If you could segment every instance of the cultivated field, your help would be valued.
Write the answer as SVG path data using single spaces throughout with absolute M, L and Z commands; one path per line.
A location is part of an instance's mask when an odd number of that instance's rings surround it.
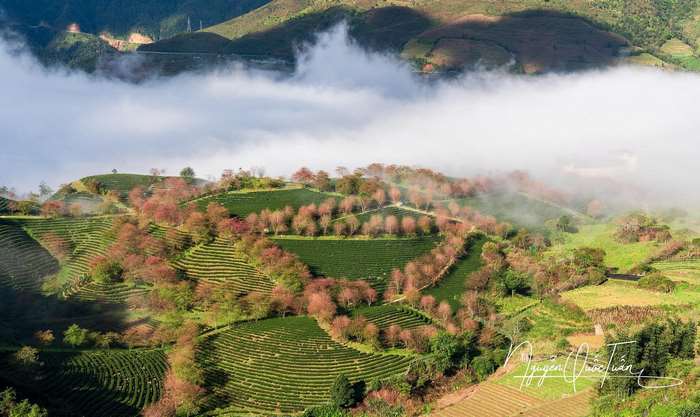
M 385 218 L 391 215 L 395 216 L 400 222 L 403 217 L 411 217 L 417 220 L 423 214 L 412 210 L 394 206 L 389 206 L 377 210 L 373 210 L 359 214 L 355 214 L 359 222 L 362 223 L 369 221 L 372 215 L 378 214 Z M 334 221 L 338 221 L 342 219 L 338 219 Z
M 5 286 L 19 290 L 39 290 L 46 277 L 58 272 L 59 268 L 58 262 L 36 241 L 29 236 L 17 223 L 4 220 L 0 220 L 0 286 Z
M 436 287 L 428 289 L 426 293 L 435 297 L 438 302 L 443 301 L 449 302 L 454 311 L 461 305 L 460 298 L 462 294 L 466 291 L 465 287 L 469 274 L 477 270 L 481 267 L 481 248 L 487 239 L 480 239 L 474 241 L 467 250 L 468 251 L 465 257 L 458 261 L 456 265 L 445 275 Z
M 423 315 L 410 309 L 409 307 L 392 304 L 386 304 L 378 306 L 360 308 L 353 311 L 354 316 L 364 316 L 370 322 L 374 323 L 381 329 L 385 329 L 392 325 L 397 325 L 404 329 L 408 329 L 430 324 L 430 320 Z
M 588 389 L 583 392 L 557 400 L 553 401 L 531 408 L 519 415 L 523 417 L 549 417 L 553 416 L 560 417 L 585 417 L 590 415 L 591 404 L 591 400 L 595 397 L 595 393 L 593 389 Z
M 53 235 L 63 239 L 70 244 L 70 253 L 68 257 L 62 264 L 58 277 L 59 283 L 65 284 L 89 272 L 89 261 L 97 256 L 102 255 L 113 241 L 108 235 L 112 222 L 112 217 L 103 216 L 103 217 L 45 219 L 27 219 L 21 221 L 22 226 L 37 240 L 42 241 Z
M 4 214 L 4 213 L 8 212 L 9 208 L 8 206 L 10 202 L 11 201 L 3 197 L 0 197 L 0 214 Z
M 362 353 L 334 342 L 312 319 L 305 317 L 288 317 L 241 324 L 210 337 L 201 344 L 198 359 L 205 370 L 205 378 L 211 394 L 210 407 L 227 407 L 222 411 L 235 412 L 255 412 L 266 415 L 300 412 L 306 407 L 323 404 L 329 400 L 329 388 L 338 374 L 343 373 L 353 382 L 363 381 L 368 382 L 375 378 L 383 378 L 404 373 L 412 357 Z
M 74 300 L 99 304 L 124 304 L 132 297 L 144 294 L 148 292 L 148 287 L 139 285 L 133 285 L 125 283 L 106 283 L 88 282 L 84 283 L 78 282 L 73 291 L 69 290 L 63 295 Z
M 656 262 L 652 264 L 653 267 L 661 271 L 666 276 L 675 281 L 684 281 L 696 285 L 700 285 L 700 259 L 693 259 L 695 260 L 681 261 L 670 261 Z
M 303 188 L 294 188 L 290 189 L 286 189 L 259 191 L 234 191 L 201 198 L 196 200 L 197 205 L 201 208 L 205 208 L 211 202 L 216 202 L 222 204 L 233 216 L 244 217 L 251 213 L 258 213 L 264 209 L 274 210 L 281 209 L 288 205 L 296 209 L 303 205 L 307 205 L 312 203 L 319 204 L 331 197 L 336 197 L 331 194 L 324 193 Z
M 228 290 L 237 293 L 247 293 L 252 291 L 269 292 L 274 286 L 273 281 L 249 264 L 245 255 L 236 251 L 230 243 L 223 239 L 218 239 L 211 243 L 201 245 L 187 252 L 186 256 L 174 263 L 176 267 L 185 271 L 189 278 L 219 286 L 223 286 Z
M 272 239 L 274 242 L 284 249 L 298 255 L 300 259 L 308 265 L 314 275 L 337 278 L 358 279 L 365 279 L 377 289 L 384 290 L 391 272 L 395 268 L 401 268 L 409 261 L 432 249 L 439 241 L 439 237 L 434 236 L 420 238 L 366 239 L 325 238 L 317 239 L 288 237 Z
M 476 390 L 464 400 L 431 414 L 431 417 L 504 417 L 515 416 L 531 408 L 544 404 L 544 401 L 535 397 L 528 395 L 516 389 L 500 384 L 485 382 L 478 386 Z
M 105 350 L 107 351 L 40 352 L 40 359 L 44 364 L 40 369 L 38 379 L 28 378 L 25 373 L 6 367 L 4 357 L 1 366 L 0 380 L 6 379 L 27 392 L 34 392 L 41 398 L 48 398 L 50 415 L 95 416 L 138 416 L 144 406 L 158 399 L 161 394 L 164 373 L 167 367 L 164 353 L 160 350 Z
M 513 388 L 533 397 L 550 401 L 569 397 L 591 388 L 598 381 L 595 377 L 600 376 L 590 372 L 583 372 L 577 380 L 575 389 L 569 378 L 567 381 L 562 378 L 546 378 L 546 376 L 571 376 L 574 370 L 573 357 L 567 365 L 565 356 L 537 361 L 533 360 L 529 372 L 526 363 L 521 363 L 513 370 L 495 381 L 495 383 Z M 550 371 L 539 370 L 550 367 Z M 526 375 L 527 379 L 519 378 Z M 577 366 L 581 367 L 581 360 Z
M 123 173 L 118 173 L 116 174 L 108 174 L 85 177 L 80 180 L 80 183 L 84 184 L 90 181 L 97 181 L 101 184 L 101 188 L 106 191 L 115 190 L 123 197 L 127 195 L 129 191 L 138 186 L 147 188 L 155 182 L 161 180 L 166 177 L 154 177 L 150 175 L 144 175 Z

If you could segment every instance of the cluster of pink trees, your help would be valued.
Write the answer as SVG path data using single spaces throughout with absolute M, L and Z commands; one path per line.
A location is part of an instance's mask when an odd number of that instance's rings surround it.
M 326 232 L 330 226 L 333 216 L 349 209 L 350 213 L 354 208 L 354 203 L 347 204 L 347 199 L 342 200 L 338 205 L 335 198 L 329 198 L 319 205 L 313 204 L 302 206 L 296 211 L 290 206 L 287 206 L 283 209 L 273 211 L 265 209 L 259 213 L 252 213 L 246 217 L 246 221 L 252 230 L 259 233 L 270 232 L 276 234 L 284 233 L 292 230 L 298 234 L 315 235 L 321 231 Z
M 243 252 L 248 254 L 255 265 L 279 284 L 292 291 L 297 292 L 301 290 L 311 278 L 311 274 L 307 266 L 294 255 L 281 249 L 263 236 L 248 233 L 243 235 L 236 243 L 241 248 Z
M 193 203 L 191 203 L 185 219 L 182 228 L 189 233 L 194 243 L 200 243 L 208 241 L 217 236 L 221 230 L 226 234 L 236 223 L 227 222 L 229 218 L 228 210 L 220 204 L 215 202 L 210 202 L 207 206 L 204 212 L 197 210 Z
M 146 417 L 174 417 L 178 415 L 194 415 L 199 411 L 205 391 L 201 386 L 205 380 L 203 372 L 196 363 L 195 357 L 198 329 L 196 323 L 188 322 L 178 330 L 177 341 L 168 356 L 169 368 L 165 376 L 164 393 L 159 401 L 145 408 L 142 414 Z
M 476 229 L 488 234 L 497 235 L 504 237 L 513 229 L 511 224 L 498 222 L 495 217 L 488 215 L 484 215 L 478 211 L 468 206 L 463 206 L 453 201 L 446 205 L 442 204 L 437 204 L 434 211 L 436 216 L 438 227 L 444 227 L 443 224 L 448 223 L 453 220 L 461 223 L 466 230 Z
M 452 319 L 453 317 L 453 312 L 452 308 L 448 302 L 444 301 L 437 303 L 436 299 L 431 295 L 425 295 L 420 298 L 419 305 L 420 309 L 434 319 L 442 324 L 446 328 L 451 331 L 454 326 Z
M 119 217 L 114 220 L 112 232 L 115 236 L 115 241 L 107 250 L 104 256 L 95 257 L 91 262 L 93 271 L 100 265 L 106 263 L 117 263 L 121 268 L 123 278 L 131 281 L 142 280 L 155 285 L 176 282 L 176 272 L 167 262 L 167 254 L 171 248 L 162 240 L 154 236 L 127 217 Z
M 153 222 L 173 226 L 181 225 L 188 217 L 190 213 L 195 209 L 191 206 L 181 207 L 180 202 L 193 197 L 199 193 L 198 189 L 189 184 L 183 178 L 168 177 L 156 186 L 154 186 L 150 195 L 141 187 L 136 187 L 130 191 L 128 196 L 130 204 L 134 209 L 143 223 Z
M 178 279 L 176 270 L 171 266 L 167 260 L 168 255 L 172 249 L 165 241 L 154 236 L 145 229 L 140 227 L 134 220 L 124 216 L 115 219 L 112 232 L 115 236 L 115 241 L 107 250 L 104 255 L 94 257 L 90 262 L 90 275 L 97 282 L 107 282 L 124 280 L 145 282 L 153 285 L 153 289 L 143 296 L 138 296 L 129 300 L 132 305 L 146 307 L 159 311 L 172 311 L 184 309 L 188 306 L 187 298 L 192 292 L 192 283 Z
M 290 232 L 301 235 L 312 236 L 323 235 L 350 236 L 359 234 L 375 237 L 382 234 L 412 236 L 419 234 L 427 235 L 432 233 L 436 225 L 442 232 L 450 221 L 445 217 L 438 217 L 436 222 L 428 215 L 398 217 L 393 215 L 370 214 L 366 221 L 362 222 L 353 214 L 356 209 L 366 210 L 367 207 L 361 208 L 357 202 L 362 200 L 353 196 L 347 196 L 336 205 L 336 200 L 330 199 L 319 205 L 312 204 L 300 207 L 296 213 L 290 205 L 283 209 L 272 211 L 265 209 L 258 214 L 253 212 L 245 218 L 250 230 L 260 233 L 270 232 L 276 235 Z M 377 207 L 381 207 L 380 197 L 377 201 Z
M 385 344 L 390 347 L 402 347 L 423 353 L 428 351 L 430 344 L 430 340 L 437 335 L 438 331 L 436 327 L 431 325 L 422 326 L 411 329 L 403 329 L 397 325 L 391 325 L 381 333 Z
M 421 326 L 411 329 L 403 329 L 397 325 L 392 325 L 385 329 L 380 330 L 378 326 L 370 322 L 363 316 L 359 316 L 352 318 L 345 315 L 335 316 L 331 324 L 331 333 L 335 338 L 346 341 L 355 341 L 371 345 L 376 348 L 389 347 L 391 348 L 402 347 L 415 350 L 419 352 L 425 352 L 429 350 L 430 341 L 438 332 L 437 327 L 430 325 Z
M 72 203 L 67 206 L 63 200 L 48 200 L 41 205 L 40 212 L 43 217 L 79 217 L 83 214 L 82 206 L 78 203 Z
M 496 185 L 496 181 L 487 177 L 477 177 L 473 179 L 460 178 L 456 179 L 448 177 L 441 173 L 429 169 L 395 165 L 386 165 L 375 163 L 355 171 L 366 176 L 382 180 L 389 183 L 401 184 L 407 187 L 410 191 L 423 193 L 431 201 L 433 197 L 444 198 L 458 198 L 471 196 L 480 192 L 484 193 L 492 191 Z
M 377 292 L 365 281 L 359 280 L 355 281 L 345 280 L 338 280 L 331 278 L 315 279 L 308 283 L 304 289 L 302 301 L 307 313 L 315 317 L 323 322 L 330 323 L 337 312 L 337 304 L 347 309 L 352 308 L 363 302 L 370 305 L 377 301 Z
M 206 242 L 219 235 L 226 238 L 231 238 L 235 235 L 247 232 L 248 228 L 242 225 L 242 222 L 229 218 L 228 210 L 220 204 L 215 202 L 210 202 L 204 211 L 199 210 L 195 203 L 183 204 L 182 202 L 199 194 L 201 191 L 180 178 L 167 178 L 149 195 L 142 187 L 136 187 L 129 192 L 129 200 L 139 218 L 139 224 L 144 226 L 152 222 L 170 226 L 166 240 L 175 242 L 182 247 L 186 244 L 175 227 L 187 232 L 194 243 Z
M 377 347 L 381 347 L 380 334 L 380 330 L 378 326 L 366 320 L 365 316 L 359 316 L 352 319 L 345 315 L 341 315 L 334 318 L 331 325 L 331 333 L 335 338 L 348 341 L 356 341 Z
M 277 178 L 272 178 L 264 175 L 264 169 L 260 168 L 254 168 L 250 170 L 243 170 L 239 169 L 236 173 L 232 169 L 227 169 L 223 171 L 219 180 L 212 182 L 208 182 L 201 187 L 201 195 L 206 195 L 244 189 L 261 189 L 280 188 L 285 186 L 284 180 Z
M 402 295 L 411 305 L 417 305 L 420 298 L 420 290 L 430 285 L 435 285 L 449 268 L 464 252 L 467 236 L 461 225 L 456 225 L 455 230 L 450 231 L 440 245 L 421 257 L 406 264 L 403 270 L 396 269 L 392 271 L 388 287 L 384 295 L 385 300 L 390 301 Z
M 318 189 L 322 191 L 331 191 L 333 188 L 329 175 L 326 171 L 320 170 L 315 173 L 306 167 L 302 167 L 291 176 L 292 180 Z

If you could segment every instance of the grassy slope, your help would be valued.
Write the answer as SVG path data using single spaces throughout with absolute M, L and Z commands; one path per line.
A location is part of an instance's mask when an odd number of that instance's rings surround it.
M 512 371 L 497 380 L 496 383 L 520 390 L 524 393 L 531 396 L 545 400 L 555 400 L 573 395 L 577 392 L 581 392 L 592 387 L 597 379 L 595 377 L 600 375 L 590 372 L 583 372 L 576 381 L 576 391 L 574 391 L 574 387 L 570 380 L 565 381 L 563 378 L 540 378 L 545 375 L 556 376 L 561 376 L 565 374 L 569 377 L 573 372 L 573 360 L 566 364 L 566 357 L 557 357 L 535 362 L 531 365 L 538 367 L 560 367 L 565 370 L 564 372 L 554 371 L 546 372 L 531 368 L 527 371 L 527 364 L 520 364 Z M 534 377 L 531 381 L 526 380 L 523 384 L 523 379 L 518 377 L 526 375 Z
M 620 271 L 626 271 L 650 256 L 653 252 L 659 248 L 658 244 L 654 242 L 641 242 L 628 244 L 624 244 L 616 241 L 613 236 L 615 229 L 615 224 L 608 223 L 608 224 L 585 225 L 580 227 L 578 233 L 567 233 L 563 235 L 565 240 L 563 244 L 557 244 L 550 250 L 555 253 L 560 253 L 571 250 L 578 247 L 587 246 L 602 249 L 606 251 L 605 265 L 619 268 Z
M 20 220 L 19 222 L 22 226 L 32 237 L 40 242 L 48 235 L 52 234 L 61 237 L 70 245 L 70 252 L 66 259 L 61 263 L 61 267 L 56 280 L 56 285 L 64 285 L 88 272 L 90 260 L 104 253 L 113 240 L 109 233 L 113 218 L 106 216 L 96 216 L 98 217 L 51 219 L 37 218 Z
M 665 261 L 653 263 L 652 266 L 657 269 L 663 272 L 666 276 L 675 281 L 684 281 L 696 285 L 700 285 L 700 259 L 692 259 L 694 260 L 682 261 Z
M 569 209 L 550 203 L 530 197 L 524 194 L 518 193 L 491 193 L 493 194 L 478 195 L 474 197 L 464 198 L 455 200 L 461 205 L 465 205 L 473 208 L 484 214 L 492 215 L 501 221 L 506 221 L 511 223 L 516 226 L 525 227 L 531 229 L 542 229 L 547 220 L 555 219 L 563 215 L 572 215 L 576 217 L 583 216 Z
M 252 54 L 293 59 L 294 47 L 312 39 L 314 32 L 325 29 L 344 17 L 350 19 L 353 35 L 366 46 L 397 52 L 421 65 L 430 63 L 448 69 L 479 64 L 489 66 L 506 64 L 513 55 L 517 61 L 515 68 L 527 72 L 576 69 L 608 64 L 614 61 L 618 50 L 625 42 L 620 36 L 664 59 L 663 65 L 700 69 L 700 60 L 696 51 L 700 43 L 697 0 L 678 2 L 651 2 L 647 0 L 498 0 L 436 0 L 416 2 L 361 0 L 124 0 L 67 0 L 60 5 L 50 0 L 29 3 L 21 0 L 5 0 L 4 5 L 16 26 L 45 57 L 94 70 L 97 56 L 114 51 L 95 36 L 104 30 L 124 40 L 130 32 L 140 32 L 154 39 L 164 39 L 179 35 L 156 46 L 144 48 L 150 50 Z M 217 36 L 186 34 L 188 16 L 195 31 L 201 20 L 207 32 Z M 66 34 L 62 32 L 69 23 L 77 22 L 86 34 Z M 82 38 L 80 46 L 72 51 L 56 45 Z M 664 42 L 675 38 L 689 46 L 681 49 L 666 46 Z M 507 17 L 503 19 L 463 18 L 474 14 Z M 653 60 L 641 58 L 633 61 L 655 64 Z M 46 22 L 49 27 L 38 27 L 39 22 Z M 611 35 L 605 30 L 611 30 L 619 35 Z M 546 15 L 531 12 L 546 11 Z
M 365 12 L 371 8 L 398 5 L 411 11 L 391 18 L 392 24 L 384 26 L 382 35 L 384 39 L 394 32 L 417 27 L 401 25 L 420 16 L 425 24 L 424 31 L 404 36 L 397 50 L 404 49 L 404 56 L 426 62 L 440 61 L 445 54 L 463 64 L 492 57 L 495 44 L 515 54 L 525 70 L 539 71 L 538 66 L 554 64 L 566 69 L 609 61 L 616 51 L 607 49 L 613 44 L 620 42 L 620 38 L 598 32 L 582 20 L 567 19 L 571 15 L 582 16 L 602 28 L 608 28 L 630 39 L 632 43 L 662 55 L 661 45 L 673 36 L 680 37 L 694 46 L 700 37 L 700 27 L 692 17 L 699 12 L 692 1 L 669 9 L 658 5 L 647 7 L 648 2 L 637 0 L 626 2 L 603 0 L 591 1 L 539 0 L 509 1 L 459 0 L 439 0 L 412 3 L 334 0 L 330 1 L 296 0 L 274 0 L 253 12 L 205 29 L 233 40 L 244 40 L 253 33 L 259 42 L 268 34 L 284 41 L 279 31 L 286 32 L 287 41 L 298 41 L 304 37 L 295 23 L 316 16 L 318 22 L 328 18 L 328 10 L 339 7 L 351 10 L 353 27 L 357 28 L 356 34 L 361 38 L 372 25 Z M 470 23 L 460 19 L 469 14 L 481 14 L 493 16 L 514 14 L 516 18 L 494 24 Z M 540 17 L 522 13 L 530 10 L 544 10 L 560 14 Z M 588 48 L 580 48 L 581 39 L 586 39 Z M 456 39 L 450 43 L 445 43 L 445 39 Z M 466 43 L 464 32 L 471 41 Z M 451 35 L 456 30 L 463 34 Z M 529 51 L 534 46 L 539 50 Z M 306 28 L 315 26 L 307 23 Z M 528 42 L 520 43 L 526 37 Z
M 675 290 L 669 294 L 646 290 L 638 288 L 637 283 L 617 280 L 610 280 L 600 286 L 588 286 L 569 291 L 562 294 L 563 298 L 573 302 L 585 310 L 624 305 L 638 306 L 657 305 L 674 305 L 689 304 L 696 305 L 700 304 L 700 291 L 697 287 L 685 284 L 677 286 Z
M 84 32 L 95 34 L 105 31 L 124 39 L 132 32 L 138 32 L 156 39 L 187 30 L 187 17 L 189 16 L 194 29 L 198 29 L 200 19 L 205 27 L 218 23 L 245 13 L 266 3 L 269 0 L 66 0 L 58 2 L 54 0 L 38 0 L 31 2 L 20 0 L 3 0 L 3 7 L 11 19 L 28 26 L 36 25 L 42 22 L 60 31 L 72 23 L 77 23 Z
M 105 190 L 115 190 L 124 195 L 137 186 L 147 187 L 155 182 L 154 177 L 150 175 L 123 173 L 117 173 L 115 174 L 104 174 L 85 177 L 80 179 L 80 183 L 84 184 L 86 182 L 90 180 L 98 181 L 103 186 Z M 158 177 L 158 180 L 160 180 L 165 177 Z M 79 189 L 82 184 L 78 184 Z

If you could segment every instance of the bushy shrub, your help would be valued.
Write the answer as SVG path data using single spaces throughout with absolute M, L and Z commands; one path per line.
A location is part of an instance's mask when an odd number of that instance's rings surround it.
M 119 280 L 123 271 L 122 266 L 118 262 L 105 258 L 97 259 L 92 266 L 91 273 L 93 279 L 99 283 L 108 283 Z
M 673 281 L 668 278 L 660 273 L 652 273 L 654 274 L 647 275 L 641 278 L 638 282 L 638 287 L 645 289 L 662 292 L 669 293 L 673 291 L 676 285 Z
M 491 359 L 486 356 L 482 355 L 475 358 L 471 360 L 471 367 L 479 379 L 479 380 L 483 380 L 495 371 L 495 365 Z
M 343 410 L 333 405 L 325 405 L 306 409 L 302 417 L 346 417 L 348 414 Z
M 346 375 L 340 373 L 334 382 L 331 388 L 331 402 L 336 407 L 344 408 L 351 407 L 355 402 L 355 397 L 353 387 Z

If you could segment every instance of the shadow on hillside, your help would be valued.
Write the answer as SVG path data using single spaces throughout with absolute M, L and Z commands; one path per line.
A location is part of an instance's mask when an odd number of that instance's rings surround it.
M 108 410 L 111 416 L 134 416 L 139 414 L 140 409 L 132 405 L 131 398 L 124 398 L 124 391 L 111 384 L 106 384 L 104 378 L 109 378 L 114 376 L 99 373 L 98 368 L 77 368 L 71 364 L 71 360 L 78 355 L 80 351 L 67 351 L 63 352 L 39 352 L 39 361 L 43 364 L 35 369 L 26 370 L 10 364 L 9 352 L 0 355 L 5 372 L 0 377 L 0 391 L 4 386 L 10 386 L 18 392 L 18 398 L 28 398 L 31 402 L 39 404 L 48 410 L 50 417 L 72 417 L 91 414 L 100 410 L 104 412 Z M 102 371 L 108 371 L 102 367 Z
M 413 9 L 406 7 L 393 6 L 373 9 L 360 13 L 341 7 L 334 7 L 322 12 L 309 14 L 266 31 L 250 34 L 232 42 L 226 51 L 243 55 L 267 55 L 290 61 L 295 60 L 295 52 L 314 41 L 318 33 L 329 29 L 342 21 L 348 21 L 350 34 L 363 47 L 380 52 L 397 51 L 408 41 L 433 25 L 431 19 Z
M 211 394 L 207 396 L 205 409 L 213 409 L 224 406 L 234 400 L 225 388 L 230 379 L 230 375 L 220 367 L 220 365 L 215 358 L 212 358 L 201 352 L 213 352 L 216 348 L 213 344 L 215 337 L 209 337 L 204 340 L 199 347 L 199 351 L 197 359 L 204 371 L 204 386 L 206 386 Z
M 373 9 L 360 13 L 344 7 L 332 7 L 321 12 L 312 13 L 295 18 L 283 24 L 264 31 L 249 34 L 232 41 L 213 33 L 196 33 L 179 35 L 150 45 L 145 45 L 138 49 L 144 52 L 176 52 L 199 53 L 234 54 L 250 58 L 273 58 L 292 62 L 296 59 L 296 51 L 315 40 L 318 33 L 325 31 L 344 20 L 350 22 L 350 34 L 364 47 L 381 51 L 398 50 L 409 40 L 435 24 L 430 19 L 413 9 L 406 7 L 391 6 Z
M 0 339 L 7 344 L 33 343 L 32 338 L 35 331 L 51 329 L 59 342 L 62 338 L 62 332 L 73 323 L 92 330 L 107 331 L 122 331 L 125 327 L 128 312 L 125 305 L 104 304 L 92 302 L 69 300 L 63 300 L 53 296 L 45 296 L 41 294 L 0 286 Z
M 441 25 L 415 9 L 397 6 L 372 9 L 361 13 L 341 7 L 333 7 L 321 12 L 307 14 L 265 31 L 249 34 L 232 42 L 213 34 L 191 34 L 168 43 L 160 42 L 150 46 L 150 50 L 179 50 L 184 51 L 193 50 L 242 55 L 246 57 L 268 57 L 294 62 L 296 50 L 315 39 L 317 33 L 328 29 L 343 20 L 349 22 L 350 34 L 362 47 L 381 52 L 404 52 L 405 56 L 441 69 L 458 70 L 478 67 L 497 67 L 509 64 L 526 73 L 540 73 L 552 71 L 572 71 L 614 64 L 621 48 L 627 46 L 626 39 L 597 27 L 584 18 L 554 11 L 535 10 L 499 16 L 469 15 L 450 23 Z
M 195 32 L 193 33 L 187 33 L 179 34 L 152 44 L 146 44 L 139 46 L 138 51 L 148 53 L 177 53 L 200 54 L 222 54 L 232 41 L 220 35 L 209 32 Z
M 423 32 L 418 38 L 420 43 L 432 45 L 426 57 L 429 61 L 447 68 L 463 68 L 503 56 L 501 52 L 507 52 L 524 73 L 539 73 L 553 71 L 572 71 L 613 64 L 618 56 L 620 49 L 628 45 L 627 41 L 622 37 L 599 28 L 584 18 L 554 11 L 542 10 L 533 10 L 496 17 L 480 15 L 465 16 L 458 21 Z

